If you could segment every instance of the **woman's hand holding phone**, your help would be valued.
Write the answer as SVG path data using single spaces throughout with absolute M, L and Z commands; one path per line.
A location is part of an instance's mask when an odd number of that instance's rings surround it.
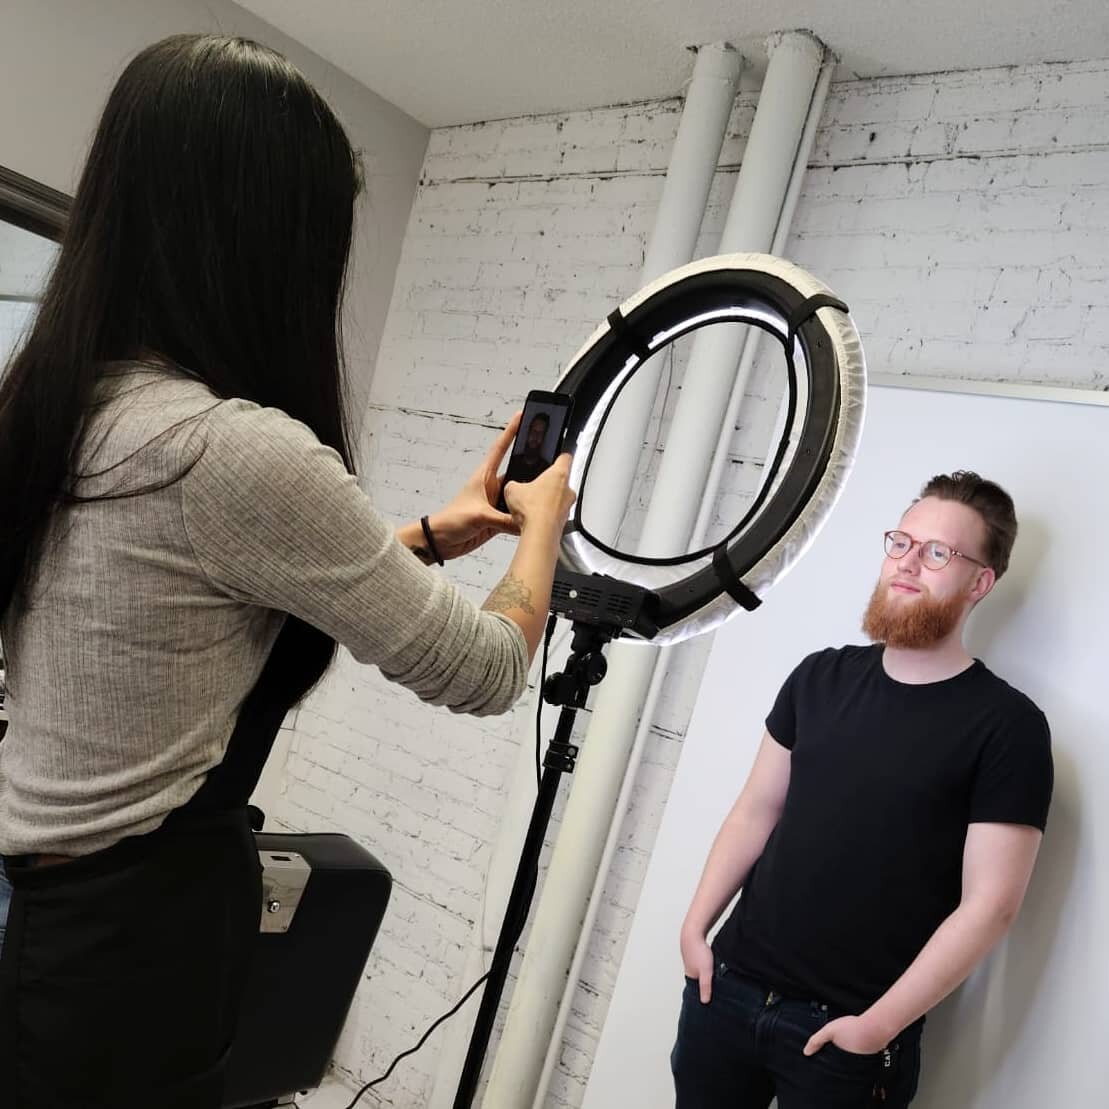
M 501 613 L 516 623 L 522 630 L 528 646 L 529 658 L 533 657 L 541 639 L 550 604 L 550 596 L 561 536 L 570 509 L 577 497 L 569 485 L 571 455 L 563 454 L 535 479 L 527 482 L 507 481 L 504 486 L 504 496 L 521 535 L 505 578 L 493 590 L 483 606 L 486 610 Z
M 501 511 L 495 506 L 501 491 L 501 481 L 498 471 L 515 438 L 522 414 L 517 413 L 497 438 L 479 467 L 470 477 L 460 491 L 444 509 L 429 515 L 429 526 L 438 552 L 445 561 L 468 554 L 498 534 L 518 534 L 519 529 L 511 514 Z M 397 530 L 399 540 L 425 562 L 432 561 L 420 523 L 411 523 Z
M 498 475 L 500 465 L 516 438 L 523 414 L 517 413 L 498 437 L 483 462 L 448 506 L 428 519 L 437 552 L 446 560 L 472 551 L 497 534 L 518 534 L 519 541 L 505 577 L 492 591 L 482 608 L 505 615 L 522 629 L 531 659 L 541 639 L 550 601 L 550 593 L 562 532 L 576 495 L 569 485 L 571 455 L 564 453 L 532 481 L 509 481 Z M 418 522 L 398 529 L 397 538 L 425 563 L 435 560 Z M 509 513 L 500 512 L 495 504 L 503 495 Z
M 504 487 L 503 495 L 518 530 L 522 534 L 530 524 L 552 531 L 556 540 L 560 537 L 576 495 L 569 485 L 569 479 L 572 456 L 564 452 L 538 477 L 528 482 L 507 481 Z
M 493 444 L 481 464 L 447 506 L 429 516 L 429 526 L 438 552 L 445 561 L 468 554 L 499 534 L 519 535 L 527 524 L 546 530 L 556 543 L 575 498 L 568 485 L 570 455 L 564 454 L 534 480 L 527 482 L 506 481 L 498 472 L 518 433 L 522 414 L 517 412 Z M 398 529 L 398 538 L 425 562 L 433 561 L 419 522 Z M 496 505 L 505 497 L 506 511 L 501 511 Z

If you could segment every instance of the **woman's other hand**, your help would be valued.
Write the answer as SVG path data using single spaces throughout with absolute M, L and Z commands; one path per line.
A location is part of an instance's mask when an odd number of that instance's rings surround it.
M 437 551 L 444 561 L 468 554 L 498 534 L 519 534 L 519 528 L 511 514 L 501 512 L 495 507 L 502 485 L 497 471 L 513 442 L 522 416 L 518 411 L 497 438 L 481 464 L 447 506 L 429 516 L 429 527 Z M 424 562 L 434 562 L 420 523 L 416 522 L 398 529 L 398 539 Z

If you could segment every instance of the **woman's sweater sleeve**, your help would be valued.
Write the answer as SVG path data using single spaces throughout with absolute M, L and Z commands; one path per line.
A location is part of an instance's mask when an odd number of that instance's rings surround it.
M 376 665 L 386 677 L 409 688 L 423 700 L 465 713 L 484 715 L 505 712 L 525 688 L 528 664 L 525 639 L 519 627 L 503 616 L 482 611 L 396 541 L 393 529 L 372 505 L 334 450 L 323 445 L 309 428 L 276 409 L 265 409 L 239 399 L 218 404 L 206 417 L 206 441 L 200 457 L 180 482 L 182 515 L 190 546 L 204 574 L 219 591 L 236 600 L 291 613 L 329 634 L 361 662 Z

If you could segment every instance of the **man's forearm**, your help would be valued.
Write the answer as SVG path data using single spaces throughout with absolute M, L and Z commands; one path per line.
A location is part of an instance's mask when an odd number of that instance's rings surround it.
M 704 937 L 713 926 L 724 909 L 746 881 L 751 869 L 762 853 L 774 825 L 772 821 L 752 815 L 739 817 L 732 815 L 721 828 L 711 849 L 700 881 L 685 919 L 684 927 Z
M 938 928 L 916 958 L 889 990 L 860 1017 L 882 1032 L 882 1038 L 888 1041 L 931 1009 L 963 982 L 1006 932 L 1012 920 L 1012 915 L 988 903 L 960 905 Z

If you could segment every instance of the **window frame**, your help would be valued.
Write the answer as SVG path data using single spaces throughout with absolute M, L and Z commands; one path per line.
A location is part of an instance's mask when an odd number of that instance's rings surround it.
M 0 165 L 0 220 L 55 242 L 61 242 L 73 199 L 68 195 Z

